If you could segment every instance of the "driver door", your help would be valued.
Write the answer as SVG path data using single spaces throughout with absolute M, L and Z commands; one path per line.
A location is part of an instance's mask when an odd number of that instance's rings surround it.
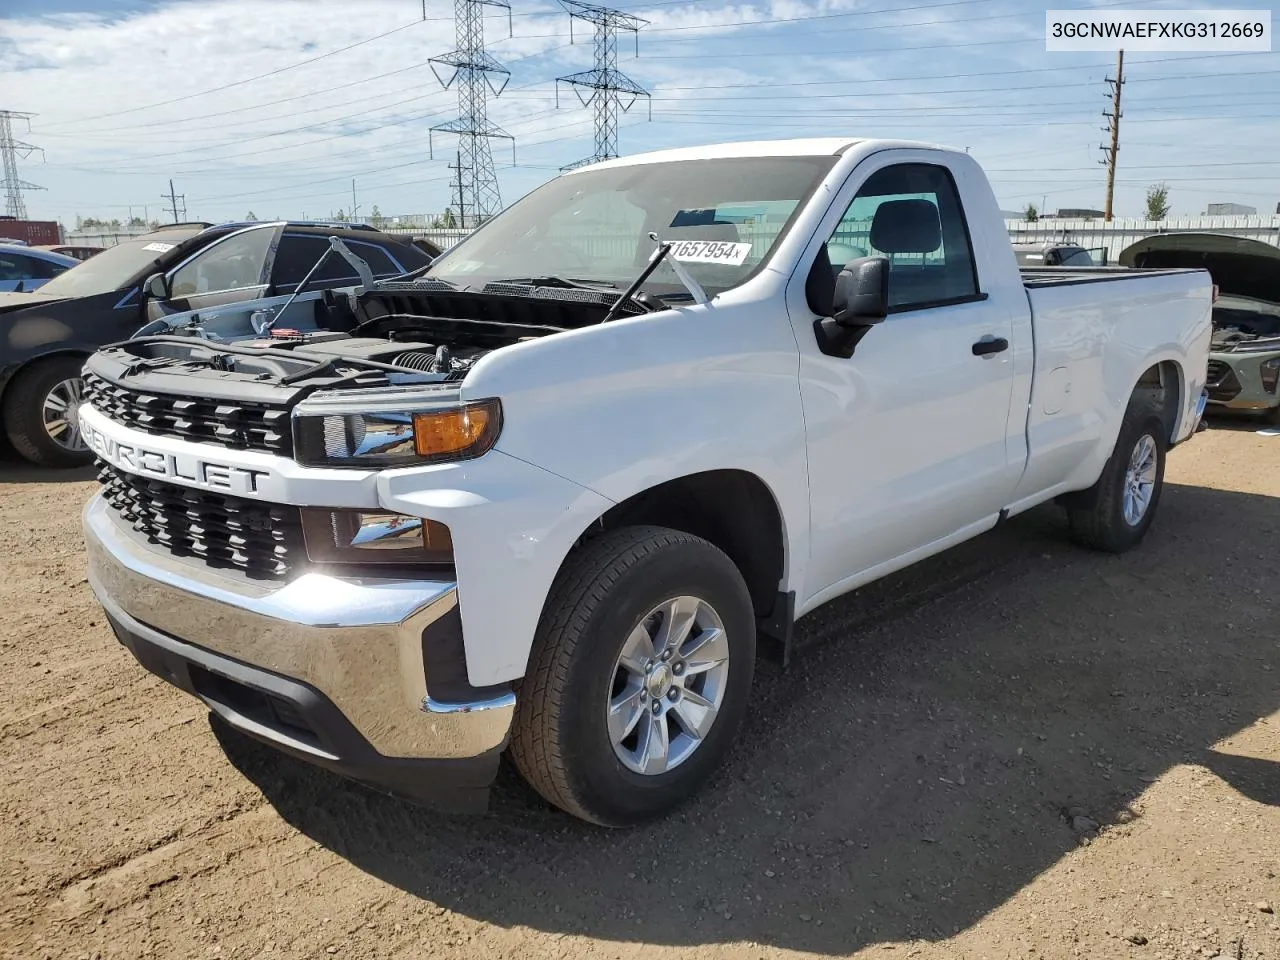
M 153 320 L 166 315 L 220 305 L 257 299 L 267 294 L 270 274 L 280 230 L 277 225 L 263 225 L 232 233 L 201 250 L 167 274 L 169 296 L 164 300 L 151 299 L 146 303 L 147 320 Z
M 815 342 L 811 325 L 822 313 L 801 314 L 801 390 L 808 443 L 811 508 L 811 545 L 808 600 L 902 564 L 902 559 L 994 521 L 1021 476 L 1022 460 L 1007 449 L 1014 374 L 1014 306 L 1023 290 L 984 286 L 951 169 L 907 154 L 900 163 L 888 151 L 865 180 L 825 242 L 826 257 L 816 269 L 838 271 L 843 263 L 866 255 L 889 259 L 889 315 L 858 342 L 851 358 L 823 354 Z M 906 206 L 933 211 L 930 236 L 914 237 L 904 221 Z

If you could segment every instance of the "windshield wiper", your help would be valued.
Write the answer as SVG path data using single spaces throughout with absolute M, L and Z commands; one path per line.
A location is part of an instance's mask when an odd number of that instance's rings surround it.
M 507 278 L 491 281 L 491 283 L 514 284 L 536 286 L 556 286 L 574 289 L 595 289 L 601 287 L 616 289 L 617 285 L 608 281 L 589 279 L 567 278 L 551 275 L 531 277 Z

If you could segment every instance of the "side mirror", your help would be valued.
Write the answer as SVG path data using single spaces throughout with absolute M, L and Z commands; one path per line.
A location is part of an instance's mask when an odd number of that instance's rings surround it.
M 842 327 L 863 327 L 883 321 L 888 311 L 889 260 L 882 257 L 863 257 L 846 264 L 836 280 L 832 311 L 832 318 Z
M 820 349 L 830 355 L 846 358 L 851 357 L 857 344 L 871 327 L 882 322 L 888 314 L 889 260 L 883 257 L 864 257 L 848 262 L 836 279 L 831 316 L 815 321 L 815 329 Z
M 158 272 L 151 275 L 144 281 L 143 290 L 145 296 L 158 300 L 167 300 L 170 295 L 170 289 L 168 281 L 164 274 Z

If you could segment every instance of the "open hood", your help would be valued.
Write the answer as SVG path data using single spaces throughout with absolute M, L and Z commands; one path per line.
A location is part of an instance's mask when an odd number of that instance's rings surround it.
M 1128 267 L 1171 268 L 1203 268 L 1209 271 L 1222 296 L 1280 304 L 1280 248 L 1257 240 L 1212 233 L 1167 233 L 1146 237 L 1124 249 L 1117 258 L 1120 265 Z

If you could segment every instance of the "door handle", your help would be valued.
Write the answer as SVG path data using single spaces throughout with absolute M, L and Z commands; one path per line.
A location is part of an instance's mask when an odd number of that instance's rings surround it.
M 987 356 L 1002 352 L 1008 349 L 1009 345 L 1008 340 L 1004 338 L 989 337 L 985 337 L 972 345 L 972 353 L 976 356 Z

